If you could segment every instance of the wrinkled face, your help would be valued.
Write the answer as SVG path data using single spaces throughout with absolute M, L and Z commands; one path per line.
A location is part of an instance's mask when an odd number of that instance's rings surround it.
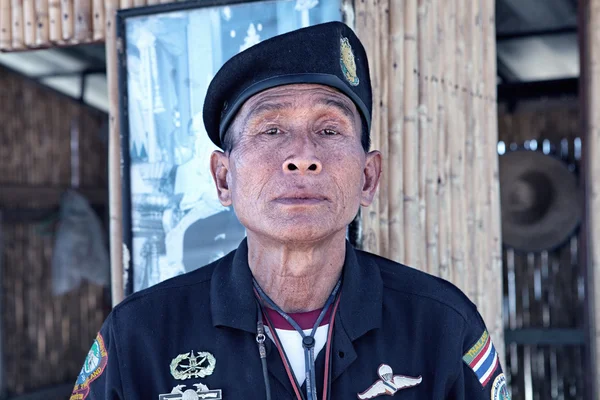
M 354 218 L 361 204 L 366 206 L 371 203 L 378 183 L 381 166 L 380 152 L 365 153 L 361 145 L 361 117 L 351 99 L 333 89 L 320 85 L 299 84 L 278 87 L 261 92 L 247 101 L 238 113 L 229 132 L 233 137 L 233 150 L 228 154 L 216 151 L 211 157 L 211 168 L 222 204 L 228 206 L 232 204 L 241 223 L 247 228 L 248 232 L 284 242 L 308 242 L 317 241 L 337 233 L 344 233 L 347 226 Z

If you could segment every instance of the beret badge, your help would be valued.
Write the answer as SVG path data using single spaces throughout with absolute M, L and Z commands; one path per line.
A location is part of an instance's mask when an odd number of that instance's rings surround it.
M 358 86 L 359 80 L 357 73 L 356 65 L 353 52 L 348 38 L 341 37 L 340 52 L 340 63 L 343 74 L 346 79 L 350 85 L 354 86 Z

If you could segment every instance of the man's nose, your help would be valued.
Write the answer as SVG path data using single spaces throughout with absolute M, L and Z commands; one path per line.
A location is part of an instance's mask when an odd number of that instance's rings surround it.
M 303 152 L 303 153 L 294 155 L 286 159 L 283 164 L 283 172 L 287 174 L 319 174 L 322 169 L 322 164 L 320 159 L 316 157 L 314 153 L 310 152 Z

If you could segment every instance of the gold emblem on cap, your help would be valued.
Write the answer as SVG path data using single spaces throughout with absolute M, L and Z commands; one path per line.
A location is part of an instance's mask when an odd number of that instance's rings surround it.
M 171 373 L 174 378 L 178 380 L 185 380 L 195 378 L 203 378 L 213 373 L 216 365 L 216 359 L 210 352 L 198 352 L 196 356 L 193 352 L 181 354 L 172 360 L 170 367 Z
M 340 63 L 342 71 L 345 77 L 349 84 L 356 87 L 359 83 L 354 55 L 348 38 L 341 37 L 341 48 Z

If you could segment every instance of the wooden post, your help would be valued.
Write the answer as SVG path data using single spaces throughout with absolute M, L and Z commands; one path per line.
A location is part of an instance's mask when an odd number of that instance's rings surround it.
M 73 0 L 61 0 L 62 29 L 62 37 L 65 42 L 70 42 L 74 37 L 74 13 Z
M 12 46 L 12 27 L 11 8 L 11 4 L 10 0 L 0 0 L 0 50 L 9 50 Z
M 89 42 L 93 38 L 92 23 L 92 0 L 75 0 L 74 5 L 74 13 L 75 17 L 74 26 L 74 36 L 77 43 L 82 43 Z
M 24 22 L 23 13 L 22 0 L 12 0 L 11 3 L 12 35 L 12 49 L 20 49 L 24 47 Z
M 49 7 L 48 0 L 36 0 L 35 4 L 36 26 L 36 45 L 39 47 L 49 44 Z
M 106 41 L 107 73 L 109 100 L 109 201 L 110 227 L 110 247 L 112 303 L 114 307 L 124 299 L 123 266 L 123 246 L 122 215 L 121 156 L 119 117 L 118 65 L 118 50 L 116 32 L 116 13 L 119 7 L 119 0 L 107 0 L 105 4 L 106 18 Z
M 597 110 L 600 105 L 600 0 L 585 0 L 579 3 L 579 12 L 581 39 L 581 48 L 580 52 L 582 77 L 580 81 L 581 94 L 583 135 L 582 141 L 583 155 L 582 159 L 583 169 L 583 181 L 585 196 L 585 203 L 583 223 L 583 238 L 585 244 L 581 262 L 586 266 L 587 323 L 589 344 L 588 359 L 586 363 L 589 370 L 586 381 L 588 388 L 587 397 L 593 400 L 600 398 L 600 258 L 600 115 Z
M 61 5 L 59 0 L 50 0 L 48 5 L 49 23 L 49 38 L 50 42 L 55 43 L 62 42 L 62 24 Z
M 23 10 L 25 29 L 25 45 L 29 47 L 35 46 L 36 36 L 36 28 L 35 5 L 35 0 L 23 0 Z

